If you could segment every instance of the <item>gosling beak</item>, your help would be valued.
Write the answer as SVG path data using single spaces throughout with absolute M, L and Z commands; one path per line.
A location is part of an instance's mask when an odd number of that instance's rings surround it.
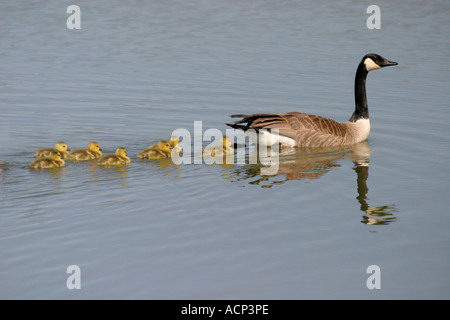
M 71 149 L 67 148 L 66 151 L 71 151 Z

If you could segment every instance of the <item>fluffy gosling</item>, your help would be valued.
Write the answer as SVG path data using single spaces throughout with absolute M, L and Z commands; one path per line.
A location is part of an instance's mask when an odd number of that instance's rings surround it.
M 103 156 L 98 160 L 97 165 L 102 166 L 118 166 L 130 164 L 131 160 L 130 159 L 127 155 L 126 150 L 125 148 L 117 148 L 114 155 L 109 155 Z
M 101 149 L 99 144 L 98 143 L 93 141 L 88 144 L 88 148 L 86 149 L 81 149 L 72 151 L 74 152 L 69 153 L 69 155 L 68 159 L 72 161 L 81 161 L 92 160 L 100 158 L 102 155 L 102 149 Z
M 138 159 L 161 159 L 170 158 L 171 156 L 171 147 L 169 142 L 164 140 L 160 141 L 154 145 L 139 152 L 137 156 Z
M 54 146 L 54 148 L 43 148 L 38 150 L 34 153 L 34 157 L 37 159 L 44 159 L 49 157 L 52 151 L 53 152 L 58 152 L 61 154 L 61 158 L 63 159 L 67 159 L 69 154 L 68 153 L 69 149 L 66 143 L 62 142 L 57 142 Z
M 30 163 L 29 168 L 32 169 L 45 169 L 60 168 L 64 166 L 65 165 L 65 161 L 61 159 L 61 155 L 58 151 L 54 151 L 49 153 L 48 157 L 43 159 L 36 159 L 32 162 Z
M 203 151 L 203 156 L 207 156 L 214 157 L 230 155 L 234 154 L 234 150 L 231 146 L 232 143 L 230 138 L 225 136 L 220 138 L 220 145 L 210 145 L 204 148 Z

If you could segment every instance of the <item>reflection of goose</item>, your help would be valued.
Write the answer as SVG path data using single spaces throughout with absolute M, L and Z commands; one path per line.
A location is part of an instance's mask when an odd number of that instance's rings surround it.
M 68 151 L 70 151 L 66 143 L 62 142 L 57 142 L 54 147 L 55 148 L 45 148 L 37 150 L 34 154 L 35 159 L 41 159 L 49 157 L 51 153 L 56 151 L 60 153 L 62 159 L 67 159 L 68 155 Z
M 357 190 L 358 194 L 357 199 L 360 205 L 360 209 L 365 213 L 363 223 L 372 224 L 386 224 L 396 220 L 392 213 L 396 211 L 395 206 L 370 206 L 367 202 L 367 195 L 368 191 L 367 182 L 371 149 L 367 141 L 349 146 L 343 146 L 316 148 L 293 148 L 280 151 L 278 159 L 278 171 L 272 175 L 262 175 L 263 166 L 261 165 L 262 159 L 256 162 L 259 164 L 250 165 L 234 166 L 234 170 L 232 180 L 237 181 L 249 180 L 248 184 L 259 185 L 264 188 L 269 188 L 275 185 L 283 184 L 288 181 L 295 180 L 307 180 L 318 179 L 334 168 L 342 166 L 337 161 L 341 159 L 350 159 L 355 165 L 354 169 L 357 174 Z M 252 151 L 257 153 L 257 149 Z M 254 156 L 250 153 L 249 157 Z
M 244 170 L 251 170 L 245 172 L 247 178 L 260 177 L 252 183 L 258 185 L 257 181 L 264 181 L 275 180 L 270 178 L 275 176 L 278 178 L 284 177 L 284 179 L 276 183 L 279 184 L 291 180 L 301 180 L 316 179 L 322 176 L 333 168 L 342 166 L 336 160 L 347 158 L 357 162 L 361 165 L 368 165 L 371 151 L 367 141 L 349 146 L 322 147 L 320 148 L 296 148 L 282 149 L 275 159 L 278 157 L 277 170 L 273 175 L 263 175 L 261 169 L 264 167 L 260 165 L 254 165 Z M 266 163 L 265 158 L 259 156 L 259 151 L 255 148 L 249 156 L 254 159 L 253 163 Z
M 386 59 L 377 54 L 370 53 L 364 56 L 358 66 L 355 78 L 355 86 L 354 90 L 355 98 L 355 110 L 348 122 L 340 123 L 328 118 L 298 112 L 294 112 L 278 114 L 266 114 L 232 115 L 233 118 L 243 118 L 232 124 L 227 124 L 234 128 L 244 130 L 254 141 L 256 137 L 255 132 L 259 132 L 272 139 L 269 140 L 261 139 L 260 143 L 265 144 L 271 144 L 278 142 L 283 146 L 294 147 L 315 147 L 345 145 L 354 144 L 365 140 L 369 137 L 370 128 L 369 115 L 366 94 L 366 78 L 369 71 L 398 64 Z M 273 135 L 267 130 L 278 130 L 278 135 Z
M 357 198 L 360 204 L 360 210 L 366 213 L 363 217 L 362 223 L 374 225 L 375 224 L 389 224 L 397 219 L 392 214 L 397 211 L 394 205 L 374 206 L 370 206 L 367 202 L 367 198 L 368 188 L 366 183 L 369 173 L 369 166 L 360 165 L 356 164 L 353 169 L 357 174 L 357 178 L 358 194 Z

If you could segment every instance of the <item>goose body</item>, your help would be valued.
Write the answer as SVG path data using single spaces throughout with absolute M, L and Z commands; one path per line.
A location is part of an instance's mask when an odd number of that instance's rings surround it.
M 139 152 L 137 156 L 138 159 L 161 159 L 170 158 L 171 156 L 171 147 L 169 142 L 164 140 L 163 140 Z
M 98 160 L 97 165 L 102 166 L 118 166 L 130 164 L 131 160 L 130 159 L 127 155 L 126 150 L 125 148 L 117 148 L 114 155 L 109 155 L 103 156 Z
M 81 161 L 94 160 L 100 158 L 102 155 L 102 150 L 100 147 L 99 143 L 93 141 L 88 144 L 88 148 L 87 149 L 83 149 L 75 150 L 70 153 L 69 154 L 68 159 L 72 161 Z
M 387 66 L 397 65 L 397 63 L 386 59 L 377 54 L 372 53 L 364 56 L 358 66 L 355 78 L 355 110 L 349 120 L 345 122 L 339 122 L 325 117 L 299 112 L 293 112 L 277 114 L 246 114 L 232 115 L 231 118 L 243 118 L 228 126 L 243 130 L 252 140 L 263 145 L 271 145 L 278 142 L 281 146 L 292 147 L 320 147 L 344 145 L 351 145 L 366 140 L 370 132 L 370 125 L 365 83 L 368 72 Z
M 30 163 L 29 168 L 32 169 L 45 169 L 60 168 L 64 166 L 65 165 L 65 161 L 61 159 L 61 154 L 57 151 L 53 151 L 48 154 L 47 158 L 36 159 L 32 162 Z
M 67 159 L 68 155 L 68 151 L 70 151 L 66 143 L 62 142 L 57 142 L 54 147 L 55 148 L 44 148 L 37 150 L 34 154 L 34 158 L 39 159 L 48 158 L 52 152 L 58 152 L 61 154 L 61 158 L 63 159 Z

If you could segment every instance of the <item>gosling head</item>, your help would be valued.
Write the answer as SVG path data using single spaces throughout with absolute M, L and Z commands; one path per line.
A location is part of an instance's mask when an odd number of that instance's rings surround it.
M 165 151 L 170 152 L 171 146 L 169 142 L 164 140 L 163 141 L 159 141 L 157 144 L 158 149 Z
M 391 61 L 377 54 L 373 53 L 369 53 L 364 56 L 361 62 L 365 65 L 365 69 L 369 72 L 370 71 L 388 66 L 394 66 L 399 64 L 396 62 Z
M 61 153 L 56 151 L 51 151 L 49 155 L 49 159 L 59 161 L 61 161 Z
M 179 144 L 179 138 L 175 136 L 171 136 L 169 140 L 169 144 L 173 147 L 174 147 Z
M 99 143 L 98 143 L 94 141 L 93 141 L 88 144 L 88 150 L 94 151 L 97 152 L 102 151 L 102 149 L 100 147 Z
M 116 155 L 119 156 L 123 157 L 127 157 L 127 153 L 125 148 L 120 148 L 122 147 L 118 148 L 117 148 L 115 152 Z
M 61 152 L 65 152 L 70 151 L 70 150 L 67 145 L 66 143 L 62 142 L 57 142 L 55 145 L 55 149 Z
M 224 148 L 230 147 L 231 145 L 231 139 L 229 137 L 223 136 L 220 140 L 222 145 L 223 145 Z

